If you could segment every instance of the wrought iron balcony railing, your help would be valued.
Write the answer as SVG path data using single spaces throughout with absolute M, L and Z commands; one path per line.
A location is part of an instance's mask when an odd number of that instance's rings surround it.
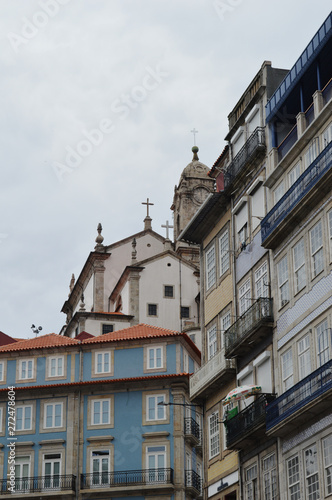
M 16 478 L 14 482 L 14 487 L 15 493 L 21 493 L 25 495 L 29 493 L 47 492 L 49 497 L 50 491 L 76 491 L 76 476 L 72 475 L 54 475 L 52 476 L 28 477 Z M 0 481 L 0 494 L 4 495 L 12 493 L 8 488 L 13 486 L 12 485 L 9 479 L 4 479 Z
M 169 468 L 158 468 L 156 469 L 130 470 L 128 471 L 100 472 L 84 474 L 81 475 L 81 489 L 107 488 L 136 485 L 165 484 L 173 484 L 173 469 Z
M 299 382 L 276 399 L 267 407 L 266 427 L 268 431 L 281 422 L 285 420 L 303 407 L 317 398 L 321 398 L 327 391 L 331 391 L 332 387 L 332 359 L 326 363 Z
M 262 245 L 271 234 L 290 213 L 294 208 L 329 170 L 332 168 L 332 142 L 330 142 L 320 154 L 306 170 L 302 174 L 285 194 L 270 211 L 261 222 L 261 229 Z
M 276 397 L 274 394 L 262 394 L 257 397 L 257 399 L 246 408 L 226 422 L 226 437 L 227 447 L 231 448 L 234 443 L 238 442 L 259 426 L 265 424 L 266 414 L 266 409 Z
M 268 323 L 273 322 L 273 299 L 261 297 L 257 299 L 249 309 L 235 322 L 231 326 L 225 333 L 225 353 L 226 357 L 230 355 L 235 348 L 247 338 L 263 323 Z
M 184 420 L 184 429 L 185 435 L 191 435 L 195 437 L 199 442 L 201 438 L 201 430 L 199 425 L 195 420 L 194 418 L 190 417 L 186 417 Z
M 225 170 L 224 174 L 225 182 L 225 189 L 231 184 L 233 180 L 239 173 L 247 163 L 251 163 L 251 162 L 256 156 L 259 151 L 266 151 L 265 133 L 264 128 L 258 126 L 250 136 L 244 145 L 236 155 L 230 164 Z
M 185 473 L 185 486 L 188 487 L 192 487 L 198 491 L 199 493 L 201 490 L 201 478 L 195 471 L 191 470 L 186 470 Z
M 192 398 L 203 392 L 206 388 L 211 386 L 211 384 L 216 382 L 221 377 L 228 373 L 235 373 L 235 364 L 234 360 L 225 359 L 225 353 L 223 349 L 219 351 L 214 356 L 205 363 L 190 377 L 190 394 Z

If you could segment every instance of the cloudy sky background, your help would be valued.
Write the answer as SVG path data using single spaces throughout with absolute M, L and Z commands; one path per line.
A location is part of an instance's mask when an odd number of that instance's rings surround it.
M 196 128 L 200 160 L 211 167 L 223 148 L 227 127 L 227 116 L 264 61 L 269 59 L 274 67 L 290 68 L 330 12 L 330 1 L 313 1 L 219 0 L 1 0 L 0 5 L 0 110 L 0 144 L 1 158 L 0 181 L 0 330 L 15 337 L 32 337 L 31 324 L 44 327 L 42 333 L 59 332 L 66 317 L 59 311 L 68 295 L 71 272 L 77 277 L 95 242 L 97 223 L 102 222 L 104 243 L 109 244 L 142 229 L 146 208 L 141 204 L 148 196 L 154 204 L 151 211 L 153 229 L 165 235 L 161 225 L 172 218 L 170 209 L 174 188 L 184 167 L 191 161 L 192 129 Z

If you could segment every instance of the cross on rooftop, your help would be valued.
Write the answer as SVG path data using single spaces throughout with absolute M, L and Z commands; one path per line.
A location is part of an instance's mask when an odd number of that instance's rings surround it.
M 195 129 L 191 130 L 191 134 L 192 132 L 194 136 L 194 146 L 196 146 L 195 137 L 195 135 L 199 132 L 194 128 Z
M 147 205 L 147 217 L 149 217 L 149 206 L 151 206 L 155 204 L 150 202 L 149 203 L 149 199 L 148 197 L 146 202 L 142 202 L 143 205 Z
M 166 239 L 169 239 L 169 230 L 170 228 L 174 228 L 174 226 L 173 225 L 169 225 L 169 221 L 167 220 L 165 225 L 161 225 L 162 228 L 166 228 Z

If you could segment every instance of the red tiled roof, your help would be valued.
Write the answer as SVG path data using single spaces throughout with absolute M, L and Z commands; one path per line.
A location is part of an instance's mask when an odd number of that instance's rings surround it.
M 8 345 L 9 344 L 16 343 L 17 341 L 17 340 L 0 331 L 0 346 Z
M 181 333 L 159 327 L 149 325 L 145 324 L 139 324 L 127 328 L 108 333 L 101 336 L 95 337 L 92 339 L 88 339 L 83 342 L 83 344 L 92 343 L 98 343 L 115 341 L 122 340 L 132 339 L 153 338 L 159 337 L 178 336 L 182 335 Z
M 99 311 L 95 311 L 91 313 L 94 314 L 99 314 L 110 315 L 127 316 L 127 315 L 121 312 L 111 312 Z
M 80 344 L 80 341 L 75 339 L 58 335 L 59 334 L 52 333 L 45 335 L 33 338 L 34 339 L 25 339 L 15 343 L 6 345 L 0 347 L 0 353 L 5 352 L 25 350 L 35 349 L 50 348 L 56 346 L 61 346 L 76 345 Z
M 56 384 L 32 385 L 19 387 L 15 385 L 15 391 L 22 390 L 29 390 L 36 389 L 70 387 L 78 386 L 95 385 L 101 384 L 100 385 L 117 383 L 130 382 L 137 382 L 149 380 L 154 380 L 171 378 L 184 377 L 189 378 L 192 373 L 182 373 L 178 374 L 171 374 L 155 375 L 117 379 L 92 380 L 81 382 L 60 383 Z M 0 393 L 4 391 L 8 391 L 8 387 L 0 389 Z
M 80 334 L 75 337 L 76 340 L 80 340 L 80 341 L 90 338 L 94 338 L 94 335 L 91 334 L 85 331 L 82 331 Z

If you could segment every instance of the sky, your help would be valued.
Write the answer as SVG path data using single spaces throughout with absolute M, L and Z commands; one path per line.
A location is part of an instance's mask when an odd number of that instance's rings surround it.
M 142 230 L 147 208 L 142 204 L 148 197 L 154 205 L 150 207 L 153 229 L 165 236 L 162 224 L 172 220 L 171 206 L 174 190 L 183 169 L 191 161 L 195 127 L 200 160 L 210 168 L 223 149 L 228 128 L 227 117 L 265 60 L 271 61 L 273 67 L 290 69 L 329 13 L 331 3 L 326 0 L 311 1 L 217 0 L 0 0 L 0 155 L 0 331 L 14 337 L 28 338 L 35 337 L 30 325 L 42 326 L 42 334 L 58 333 L 66 320 L 61 308 L 68 296 L 71 274 L 78 276 L 89 254 L 94 248 L 98 222 L 102 223 L 104 244 L 109 244 Z

